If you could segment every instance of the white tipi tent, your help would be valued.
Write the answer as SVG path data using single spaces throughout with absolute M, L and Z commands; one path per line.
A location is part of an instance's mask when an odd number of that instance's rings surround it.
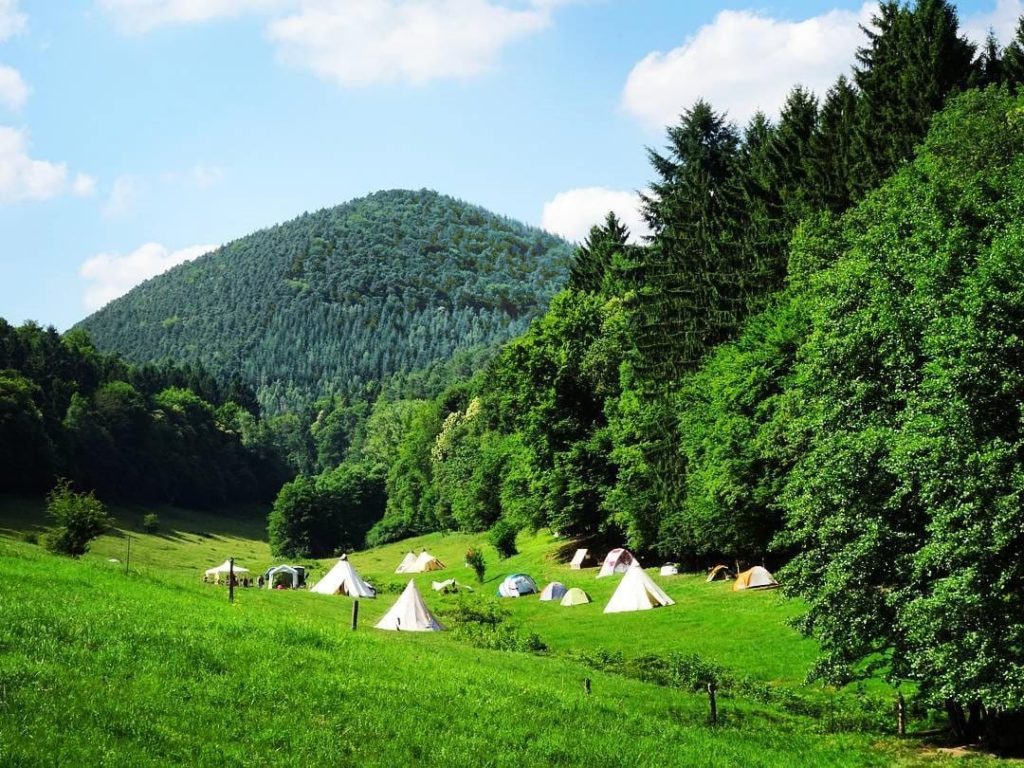
M 638 564 L 634 564 L 626 572 L 609 602 L 605 608 L 604 613 L 624 612 L 650 609 L 661 606 L 674 605 L 674 601 L 656 584 Z
M 412 572 L 412 568 L 415 564 L 417 559 L 415 554 L 411 552 L 407 552 L 398 567 L 396 568 L 395 573 L 398 574 Z
M 440 631 L 445 629 L 430 612 L 415 585 L 411 579 L 407 586 L 397 601 L 374 627 L 380 629 L 398 631 Z
M 341 558 L 329 572 L 312 587 L 310 591 L 325 594 L 341 594 L 361 598 L 375 598 L 375 590 L 362 579 L 352 565 L 347 559 Z

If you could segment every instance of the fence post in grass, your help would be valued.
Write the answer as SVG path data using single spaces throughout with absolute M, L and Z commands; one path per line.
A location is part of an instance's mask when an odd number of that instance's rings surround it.
M 592 686 L 591 679 L 586 677 L 584 680 L 584 686 L 585 694 L 590 696 Z
M 710 715 L 710 723 L 716 726 L 718 717 L 717 708 L 717 700 L 716 695 L 717 687 L 714 681 L 707 683 L 707 689 L 709 697 Z
M 131 536 L 126 534 L 127 544 L 127 549 L 125 565 L 125 573 L 127 576 L 129 572 L 130 556 L 130 552 Z
M 896 705 L 897 719 L 897 735 L 901 737 L 906 736 L 906 709 L 905 700 L 902 692 L 898 692 Z
M 357 599 L 353 601 L 351 619 L 351 630 L 355 631 L 357 628 L 359 609 L 359 600 Z
M 234 595 L 234 557 L 229 558 L 229 576 L 228 580 L 229 592 L 229 603 L 233 603 Z

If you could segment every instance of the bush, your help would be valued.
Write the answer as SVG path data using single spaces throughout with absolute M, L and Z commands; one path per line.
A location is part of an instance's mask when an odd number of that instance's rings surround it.
M 143 517 L 142 526 L 143 531 L 147 533 L 156 533 L 159 529 L 159 517 L 154 513 L 148 513 Z
M 466 552 L 465 559 L 467 566 L 471 567 L 475 574 L 478 582 L 482 584 L 484 580 L 486 568 L 485 560 L 481 551 L 475 548 L 471 548 Z
M 518 553 L 516 542 L 518 530 L 515 526 L 504 520 L 499 520 L 490 531 L 490 540 L 497 550 L 500 557 L 504 559 L 512 556 Z
M 46 546 L 51 552 L 77 557 L 87 552 L 91 541 L 106 531 L 113 524 L 104 506 L 92 493 L 77 493 L 73 491 L 69 479 L 60 479 L 47 498 L 47 510 L 50 517 L 55 521 L 56 525 L 46 537 Z
M 444 614 L 444 618 L 451 628 L 453 636 L 476 647 L 495 650 L 536 653 L 547 650 L 547 646 L 535 632 L 523 632 L 519 626 L 511 622 L 509 612 L 493 602 L 484 602 L 462 598 L 455 607 Z
M 39 534 L 35 531 L 26 531 L 21 534 L 20 538 L 22 542 L 35 545 L 39 545 Z

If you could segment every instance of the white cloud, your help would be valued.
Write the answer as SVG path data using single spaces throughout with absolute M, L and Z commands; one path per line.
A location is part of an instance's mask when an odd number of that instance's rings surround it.
M 586 237 L 593 226 L 603 223 L 606 214 L 612 210 L 629 229 L 632 242 L 638 242 L 650 232 L 641 215 L 641 203 L 639 195 L 634 192 L 613 190 L 602 187 L 587 187 L 574 189 L 559 193 L 551 200 L 544 204 L 541 226 L 546 230 L 575 242 L 580 242 Z
M 363 86 L 376 83 L 401 81 L 421 84 L 437 79 L 470 77 L 491 69 L 505 45 L 550 26 L 552 2 L 535 2 L 516 8 L 489 0 L 308 0 L 299 11 L 269 24 L 268 37 L 277 44 L 280 58 L 290 65 L 310 70 L 323 78 L 345 86 Z
M 997 38 L 1004 44 L 1010 42 L 1014 37 L 1018 21 L 1024 13 L 1024 0 L 996 0 L 995 6 L 990 12 L 979 12 L 966 17 L 963 21 L 962 28 L 967 37 L 978 43 L 984 43 L 990 29 L 994 32 Z
M 708 100 L 716 109 L 727 111 L 731 119 L 743 123 L 759 109 L 771 114 L 777 113 L 790 89 L 798 83 L 820 94 L 852 66 L 856 49 L 865 42 L 859 24 L 869 24 L 878 4 L 866 3 L 859 12 L 835 10 L 800 21 L 779 20 L 751 11 L 723 11 L 679 47 L 666 53 L 652 52 L 635 65 L 628 77 L 622 96 L 622 107 L 651 127 L 659 128 L 676 122 L 681 112 L 700 98 Z
M 83 194 L 85 187 L 80 181 L 85 176 L 81 176 L 70 182 L 66 164 L 33 159 L 28 154 L 28 138 L 25 131 L 0 125 L 0 204 L 33 200 L 45 200 L 69 193 Z
M 281 0 L 99 0 L 99 5 L 112 15 L 121 29 L 129 33 L 140 34 L 165 25 L 196 23 L 241 15 L 248 12 L 272 10 L 294 4 Z
M 90 197 L 95 194 L 96 180 L 88 174 L 78 173 L 72 183 L 72 190 L 75 195 L 83 197 Z
M 133 175 L 121 175 L 116 178 L 113 184 L 107 200 L 102 210 L 103 214 L 110 218 L 118 218 L 128 214 L 132 205 L 142 190 L 142 181 L 140 177 Z
M 190 172 L 189 177 L 191 182 L 197 187 L 201 189 L 205 189 L 218 183 L 224 178 L 224 172 L 222 168 L 217 166 L 196 165 Z
M 102 253 L 88 259 L 80 265 L 79 274 L 86 283 L 83 301 L 84 307 L 89 311 L 97 310 L 112 300 L 124 294 L 136 285 L 177 265 L 194 259 L 214 249 L 214 245 L 199 245 L 172 251 L 159 243 L 147 243 L 127 255 L 112 253 Z
M 0 0 L 0 41 L 3 41 L 23 32 L 27 27 L 27 16 L 19 11 L 18 4 L 18 0 Z
M 0 64 L 0 104 L 16 111 L 21 109 L 26 102 L 29 94 L 29 89 L 17 69 Z

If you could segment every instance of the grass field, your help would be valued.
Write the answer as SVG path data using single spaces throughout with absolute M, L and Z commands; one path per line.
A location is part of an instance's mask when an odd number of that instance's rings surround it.
M 254 571 L 271 564 L 261 519 L 243 511 L 224 517 L 158 509 L 164 534 L 141 533 L 141 509 L 115 510 L 121 529 L 96 541 L 91 553 L 78 561 L 59 558 L 19 539 L 39 520 L 40 501 L 0 497 L 0 766 L 68 765 L 440 765 L 833 766 L 945 764 L 948 760 L 914 739 L 900 740 L 874 730 L 845 731 L 781 697 L 757 700 L 726 694 L 720 699 L 721 724 L 707 725 L 707 696 L 624 677 L 574 660 L 575 654 L 620 650 L 625 656 L 693 652 L 738 674 L 810 700 L 841 700 L 845 695 L 801 685 L 815 648 L 785 624 L 797 607 L 773 593 L 732 593 L 726 583 L 705 584 L 695 575 L 658 579 L 678 604 L 662 610 L 606 616 L 601 612 L 618 579 L 595 579 L 596 570 L 572 571 L 552 558 L 560 543 L 545 534 L 520 538 L 521 554 L 499 564 L 494 550 L 484 545 L 488 580 L 469 600 L 489 605 L 501 575 L 518 570 L 586 589 L 595 603 L 570 609 L 528 598 L 501 601 L 515 623 L 538 634 L 550 649 L 544 654 L 492 651 L 468 645 L 455 632 L 423 635 L 378 632 L 370 627 L 391 603 L 404 578 L 391 573 L 406 549 L 426 547 L 450 566 L 442 575 L 473 584 L 461 556 L 480 536 L 434 535 L 351 556 L 361 574 L 384 591 L 378 599 L 360 601 L 360 631 L 348 630 L 351 600 L 296 591 L 241 590 L 230 606 L 224 588 L 201 584 L 201 571 L 231 556 Z M 428 603 L 444 620 L 463 598 L 434 594 L 428 585 L 439 573 L 415 576 Z M 124 574 L 125 534 L 132 535 L 131 573 Z M 985 757 L 956 758 L 954 765 L 990 764 Z M 583 679 L 592 679 L 592 694 L 583 693 Z M 322 571 L 330 562 L 310 563 Z

